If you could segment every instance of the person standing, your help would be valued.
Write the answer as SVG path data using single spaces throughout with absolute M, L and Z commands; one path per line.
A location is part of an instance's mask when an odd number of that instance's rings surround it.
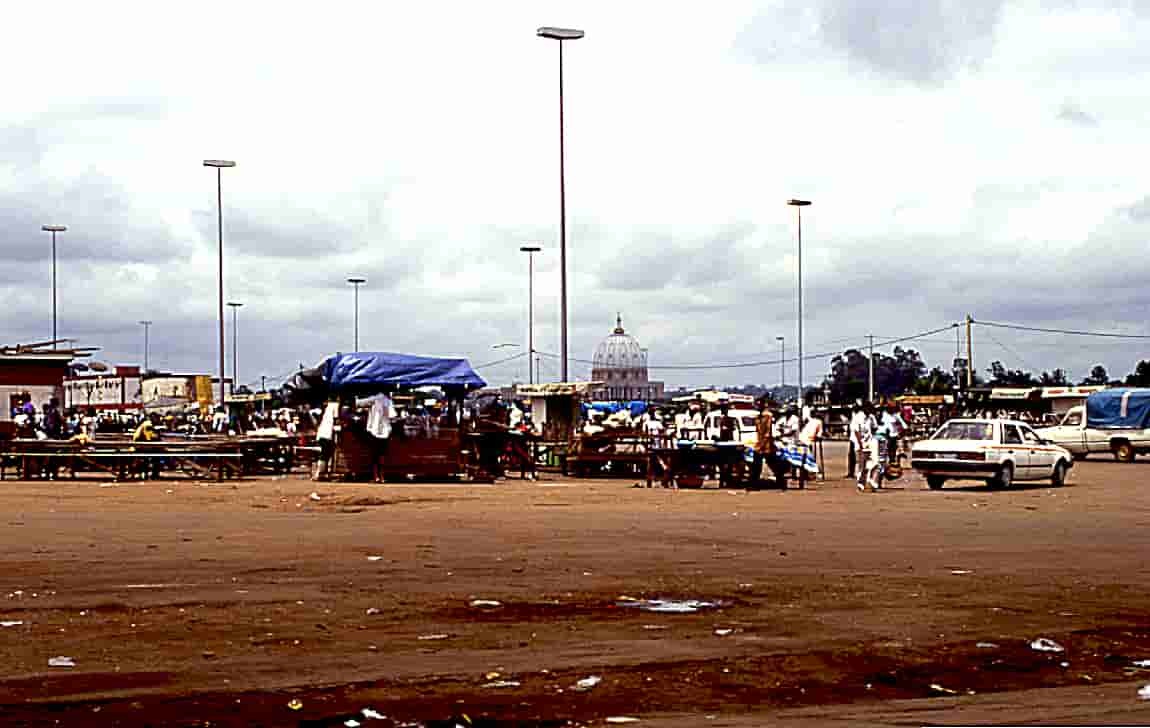
M 750 483 L 752 488 L 760 488 L 762 484 L 762 469 L 765 463 L 769 464 L 774 457 L 774 419 L 764 398 L 760 403 L 760 413 L 756 420 L 756 435 Z
M 900 442 L 907 429 L 907 423 L 900 414 L 894 402 L 888 404 L 886 410 L 883 414 L 881 424 L 887 433 L 887 454 L 891 462 L 897 462 Z
M 861 491 L 866 489 L 868 469 L 871 465 L 871 455 L 873 451 L 877 458 L 877 447 L 873 440 L 878 427 L 877 421 L 873 413 L 873 408 L 870 402 L 865 402 L 862 408 L 862 418 L 859 420 L 855 434 L 855 438 L 858 444 L 857 481 L 857 488 Z
M 848 469 L 845 479 L 854 479 L 861 446 L 861 441 L 859 437 L 864 420 L 864 415 L 861 405 L 856 402 L 852 407 L 852 413 L 848 425 Z

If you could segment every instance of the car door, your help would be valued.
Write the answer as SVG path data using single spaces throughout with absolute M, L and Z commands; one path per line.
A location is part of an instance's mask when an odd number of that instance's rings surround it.
M 1037 433 L 1028 426 L 1022 425 L 1020 429 L 1024 445 L 1028 448 L 1032 478 L 1043 478 L 1052 473 L 1056 454 L 1051 447 L 1044 445 Z
M 1002 424 L 1002 441 L 1008 459 L 1014 463 L 1014 477 L 1018 480 L 1030 479 L 1032 475 L 1029 450 L 1023 442 L 1021 433 L 1017 425 L 1006 423 Z

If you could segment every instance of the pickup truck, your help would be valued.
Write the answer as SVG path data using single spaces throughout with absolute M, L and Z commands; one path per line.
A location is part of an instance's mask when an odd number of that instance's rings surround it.
M 1070 451 L 1076 459 L 1083 459 L 1092 453 L 1111 453 L 1119 462 L 1133 462 L 1137 454 L 1150 453 L 1150 389 L 1125 388 L 1104 390 L 1090 394 L 1085 405 L 1071 408 L 1058 425 L 1037 430 L 1039 436 Z

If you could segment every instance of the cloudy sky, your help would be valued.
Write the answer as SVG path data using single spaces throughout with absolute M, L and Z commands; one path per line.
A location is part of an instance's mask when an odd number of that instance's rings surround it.
M 585 28 L 587 37 L 566 46 L 568 242 L 571 356 L 588 360 L 619 311 L 656 366 L 778 360 L 777 335 L 795 349 L 796 243 L 792 197 L 812 199 L 803 221 L 807 352 L 821 353 L 936 328 L 963 318 L 1149 335 L 1150 148 L 1143 142 L 1150 119 L 1150 2 L 1139 0 L 788 0 L 697 4 L 640 2 L 363 3 L 139 3 L 24 3 L 6 10 L 5 90 L 0 116 L 0 266 L 3 343 L 43 340 L 51 334 L 49 222 L 70 227 L 59 239 L 59 330 L 115 364 L 142 360 L 142 319 L 152 320 L 151 365 L 171 370 L 216 372 L 216 173 L 201 166 L 204 158 L 235 159 L 223 176 L 226 297 L 239 302 L 240 381 L 257 383 L 352 348 L 353 296 L 345 277 L 362 274 L 360 348 L 465 357 L 481 365 L 526 348 L 526 244 L 537 243 L 536 346 L 559 351 L 557 45 L 533 34 L 541 24 Z M 1099 361 L 1120 376 L 1150 354 L 1148 342 L 1063 337 L 975 327 L 975 359 L 982 370 L 995 358 L 1012 368 L 1065 368 L 1078 378 Z M 779 366 L 652 370 L 671 385 L 778 382 Z M 956 342 L 950 330 L 916 345 L 930 364 L 950 365 Z M 527 377 L 521 358 L 481 370 L 495 384 Z M 827 371 L 826 359 L 805 364 L 809 382 Z M 557 377 L 557 359 L 543 358 L 543 377 Z

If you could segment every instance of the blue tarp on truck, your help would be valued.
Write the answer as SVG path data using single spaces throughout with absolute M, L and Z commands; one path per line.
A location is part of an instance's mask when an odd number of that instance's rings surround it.
M 1150 428 L 1150 388 L 1115 388 L 1092 393 L 1086 398 L 1086 419 L 1088 427 L 1100 429 L 1141 429 Z

